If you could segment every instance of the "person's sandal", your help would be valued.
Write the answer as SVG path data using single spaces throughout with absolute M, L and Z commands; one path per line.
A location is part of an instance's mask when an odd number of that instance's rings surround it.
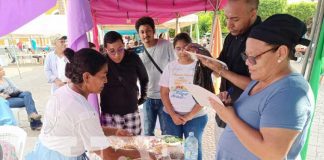
M 36 113 L 31 113 L 29 116 L 29 122 L 31 122 L 33 120 L 40 120 L 42 116 Z
M 31 120 L 30 125 L 31 129 L 34 130 L 38 131 L 41 130 L 42 126 L 42 122 L 39 120 Z

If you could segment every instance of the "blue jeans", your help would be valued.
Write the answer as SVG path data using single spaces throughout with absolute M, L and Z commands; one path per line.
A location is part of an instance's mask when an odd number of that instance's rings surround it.
M 183 134 L 184 135 L 186 139 L 189 135 L 189 132 L 193 132 L 198 141 L 198 160 L 202 160 L 202 137 L 203 131 L 206 125 L 208 120 L 208 116 L 206 115 L 200 116 L 193 119 L 187 122 L 186 124 L 182 125 L 176 125 L 173 121 L 171 117 L 168 113 L 164 112 L 163 111 L 164 116 L 164 120 L 165 120 L 164 124 L 167 125 L 166 130 L 166 134 L 168 135 L 172 135 L 176 136 L 180 138 L 183 138 Z
M 144 123 L 144 135 L 149 136 L 154 136 L 154 131 L 156 123 L 157 116 L 159 116 L 160 128 L 163 136 L 165 133 L 165 127 L 163 117 L 163 104 L 161 100 L 162 99 L 154 99 L 148 98 L 143 105 Z
M 18 108 L 25 107 L 28 115 L 30 115 L 32 113 L 37 113 L 37 111 L 35 107 L 35 103 L 30 92 L 28 91 L 24 91 L 17 96 L 19 97 L 12 97 L 7 99 L 9 103 L 10 108 Z

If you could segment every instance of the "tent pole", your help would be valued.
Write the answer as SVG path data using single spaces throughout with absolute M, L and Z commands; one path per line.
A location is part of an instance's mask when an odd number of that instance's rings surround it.
M 200 38 L 199 27 L 199 23 L 197 23 L 195 27 L 196 27 L 196 33 L 197 43 L 200 44 Z
M 12 47 L 14 52 L 16 53 L 13 53 L 16 60 L 16 64 L 20 79 L 22 79 L 20 68 L 19 61 L 16 51 L 15 52 L 14 47 Z M 10 46 L 14 45 L 13 35 L 11 35 L 11 39 L 9 40 L 11 40 L 11 44 L 13 44 Z
M 309 64 L 310 66 L 308 70 L 306 80 L 309 81 L 311 73 L 312 68 L 313 68 L 314 59 L 316 52 L 317 44 L 318 46 L 317 42 L 318 44 L 321 29 L 322 21 L 323 23 L 324 9 L 324 4 L 323 0 L 320 0 L 318 3 L 319 7 L 319 11 L 318 18 L 317 16 L 315 23 L 316 21 L 316 27 L 317 25 L 315 32 L 314 46 L 312 50 L 311 59 L 311 63 Z
M 176 32 L 175 30 L 176 36 L 179 32 L 180 33 L 179 19 L 180 15 L 179 17 L 179 13 L 176 13 Z
M 190 37 L 192 37 L 192 31 L 193 27 L 191 23 L 190 25 Z
M 210 36 L 209 42 L 210 46 L 209 44 L 209 49 L 211 52 L 213 47 L 214 41 L 213 43 L 214 39 L 214 33 L 216 28 L 216 24 L 217 12 L 218 11 L 214 10 L 213 18 L 212 29 Z
M 314 42 L 314 47 L 311 46 L 307 48 L 312 48 L 311 63 L 309 64 L 310 66 L 307 74 L 307 78 L 306 78 L 310 85 L 313 91 L 315 100 L 315 106 L 310 125 L 308 128 L 308 132 L 305 144 L 304 145 L 300 154 L 302 159 L 305 160 L 307 159 L 307 155 L 309 140 L 310 135 L 313 122 L 313 120 L 316 108 L 316 104 L 320 82 L 321 67 L 323 66 L 323 55 L 322 55 L 324 51 L 323 49 L 323 45 L 324 41 L 323 42 L 324 34 L 324 11 L 323 13 L 324 4 L 323 0 L 318 0 L 318 5 L 317 12 L 315 20 L 316 24 L 314 22 L 312 27 L 316 26 L 316 31 L 312 31 L 313 35 L 315 33 L 316 38 Z M 308 63 L 308 58 L 307 60 L 306 58 L 304 63 Z M 314 39 L 314 37 L 311 38 Z
M 317 11 L 313 20 L 312 29 L 310 37 L 311 41 L 312 41 L 307 49 L 306 54 L 304 60 L 303 66 L 302 67 L 301 74 L 303 74 L 307 81 L 309 79 L 311 67 L 306 73 L 306 70 L 308 66 L 312 66 L 313 61 L 313 59 L 311 63 L 308 63 L 310 57 L 311 59 L 315 56 L 313 56 L 315 53 L 314 47 L 315 49 L 316 47 L 319 35 L 319 26 L 321 25 L 319 21 L 319 19 L 322 20 L 323 18 L 323 1 L 322 0 L 318 1 Z M 322 17 L 322 19 L 319 18 Z M 314 46 L 311 45 L 315 44 L 314 45 Z

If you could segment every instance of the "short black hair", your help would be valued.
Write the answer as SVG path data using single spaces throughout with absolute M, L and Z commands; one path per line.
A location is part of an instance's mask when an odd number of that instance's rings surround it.
M 153 30 L 155 34 L 155 26 L 154 21 L 151 17 L 145 16 L 143 17 L 142 17 L 136 21 L 135 27 L 138 33 L 139 29 L 139 27 L 142 25 L 149 25 Z
M 173 47 L 175 47 L 175 46 L 177 42 L 177 41 L 182 40 L 186 42 L 187 43 L 192 43 L 192 40 L 188 34 L 183 32 L 184 33 L 180 33 L 176 35 L 173 41 Z
M 89 46 L 89 48 L 96 48 L 96 45 L 94 43 L 90 42 L 88 42 Z
M 259 4 L 259 0 L 243 0 L 245 3 L 249 5 L 254 9 L 258 9 Z M 242 1 L 242 0 L 228 0 L 228 4 L 229 2 L 233 2 Z
M 66 65 L 65 72 L 66 77 L 70 79 L 72 83 L 76 84 L 83 83 L 83 73 L 88 72 L 92 75 L 94 75 L 100 71 L 104 65 L 108 63 L 106 58 L 101 54 L 97 51 L 93 49 L 87 48 L 82 49 L 76 52 L 69 48 L 66 48 L 64 52 L 65 56 L 67 57 L 69 61 Z
M 119 40 L 121 40 L 124 44 L 122 37 L 118 32 L 114 31 L 110 31 L 106 33 L 104 37 L 104 45 L 105 49 L 107 47 L 107 43 L 111 43 L 110 44 L 115 42 Z

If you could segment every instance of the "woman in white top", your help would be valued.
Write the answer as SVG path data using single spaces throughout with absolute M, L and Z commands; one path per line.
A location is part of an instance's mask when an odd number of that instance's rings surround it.
M 169 135 L 173 135 L 180 138 L 184 137 L 188 137 L 189 132 L 193 132 L 195 137 L 198 139 L 198 159 L 201 160 L 202 156 L 201 144 L 203 131 L 206 125 L 208 118 L 205 109 L 196 102 L 188 91 L 185 86 L 187 84 L 196 84 L 208 89 L 213 92 L 211 77 L 211 70 L 201 65 L 199 61 L 194 60 L 189 54 L 185 52 L 187 45 L 191 43 L 191 39 L 188 34 L 184 33 L 179 33 L 174 39 L 174 43 L 173 43 L 178 59 L 168 64 L 163 71 L 160 81 L 160 86 L 161 98 L 164 106 L 163 111 L 164 122 L 167 127 L 165 133 Z
M 77 160 L 88 159 L 85 153 L 86 151 L 95 153 L 103 159 L 116 159 L 121 156 L 124 155 L 131 158 L 137 158 L 141 156 L 137 150 L 116 150 L 109 146 L 107 137 L 104 135 L 128 135 L 127 131 L 121 129 L 105 128 L 101 127 L 98 114 L 88 102 L 87 98 L 90 93 L 100 93 L 107 81 L 106 75 L 108 70 L 107 60 L 98 52 L 92 49 L 82 49 L 75 53 L 70 49 L 66 49 L 65 54 L 69 61 L 66 66 L 66 75 L 72 82 L 59 88 L 48 101 L 44 117 L 45 117 L 43 127 L 39 136 L 39 141 L 36 145 L 34 151 L 27 155 L 26 160 L 56 160 L 60 159 L 69 160 Z

